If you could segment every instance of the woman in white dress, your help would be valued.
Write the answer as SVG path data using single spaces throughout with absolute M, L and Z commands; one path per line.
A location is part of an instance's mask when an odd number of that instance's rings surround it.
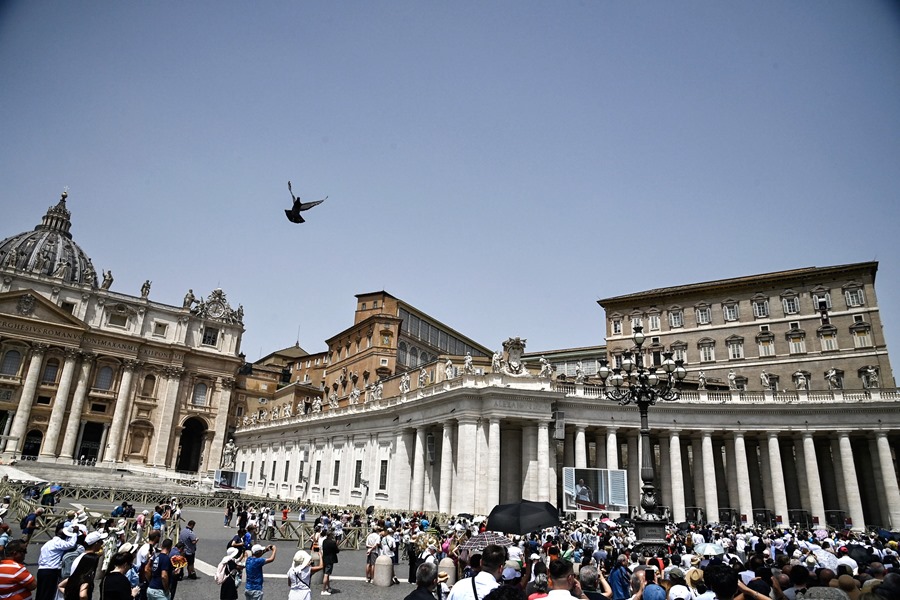
M 311 578 L 312 574 L 324 568 L 320 553 L 319 560 L 319 564 L 315 566 L 311 566 L 312 556 L 304 550 L 300 550 L 295 553 L 292 566 L 287 572 L 290 589 L 289 593 L 288 600 L 311 600 L 312 596 L 311 587 Z

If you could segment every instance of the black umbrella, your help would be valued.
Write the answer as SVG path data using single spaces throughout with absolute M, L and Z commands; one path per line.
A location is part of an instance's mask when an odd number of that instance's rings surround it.
M 559 513 L 557 508 L 548 502 L 535 502 L 524 500 L 520 502 L 495 506 L 488 517 L 485 530 L 517 534 L 524 534 L 546 528 L 560 525 Z
M 371 515 L 374 513 L 375 509 L 374 505 L 370 505 L 372 506 L 367 507 L 366 511 L 365 511 L 367 515 Z
M 458 513 L 458 517 L 466 519 L 472 521 L 470 520 L 474 519 L 474 515 L 470 513 Z

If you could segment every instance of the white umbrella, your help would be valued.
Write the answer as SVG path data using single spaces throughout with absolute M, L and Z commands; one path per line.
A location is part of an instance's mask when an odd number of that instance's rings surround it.
M 719 544 L 711 543 L 706 543 L 700 544 L 695 548 L 696 553 L 701 556 L 719 556 L 725 554 L 723 546 Z

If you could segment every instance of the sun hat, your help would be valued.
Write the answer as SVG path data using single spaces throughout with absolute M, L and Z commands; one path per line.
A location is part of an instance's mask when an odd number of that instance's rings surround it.
M 97 543 L 103 540 L 108 537 L 108 534 L 104 532 L 95 531 L 88 534 L 85 539 L 85 545 L 89 546 Z
M 129 543 L 124 543 L 119 547 L 118 552 L 119 553 L 133 553 L 135 547 L 133 544 Z
M 441 582 L 445 582 L 449 579 L 449 575 L 446 571 L 442 571 L 438 573 L 438 581 Z
M 304 550 L 299 550 L 294 554 L 293 559 L 293 566 L 297 568 L 305 568 L 311 562 L 312 558 L 310 554 Z
M 521 575 L 518 570 L 511 567 L 505 567 L 502 572 L 502 579 L 508 581 L 513 580 L 520 577 Z
M 252 554 L 255 554 L 264 552 L 266 548 L 260 544 L 256 544 L 252 546 L 251 551 Z

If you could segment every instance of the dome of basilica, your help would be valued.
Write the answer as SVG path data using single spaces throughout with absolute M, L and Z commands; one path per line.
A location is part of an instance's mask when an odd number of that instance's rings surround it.
M 63 192 L 57 206 L 50 207 L 40 223 L 34 230 L 18 234 L 0 241 L 0 270 L 12 270 L 55 278 L 69 284 L 97 286 L 97 274 L 90 259 L 72 239 L 70 213 L 66 206 L 67 193 Z

